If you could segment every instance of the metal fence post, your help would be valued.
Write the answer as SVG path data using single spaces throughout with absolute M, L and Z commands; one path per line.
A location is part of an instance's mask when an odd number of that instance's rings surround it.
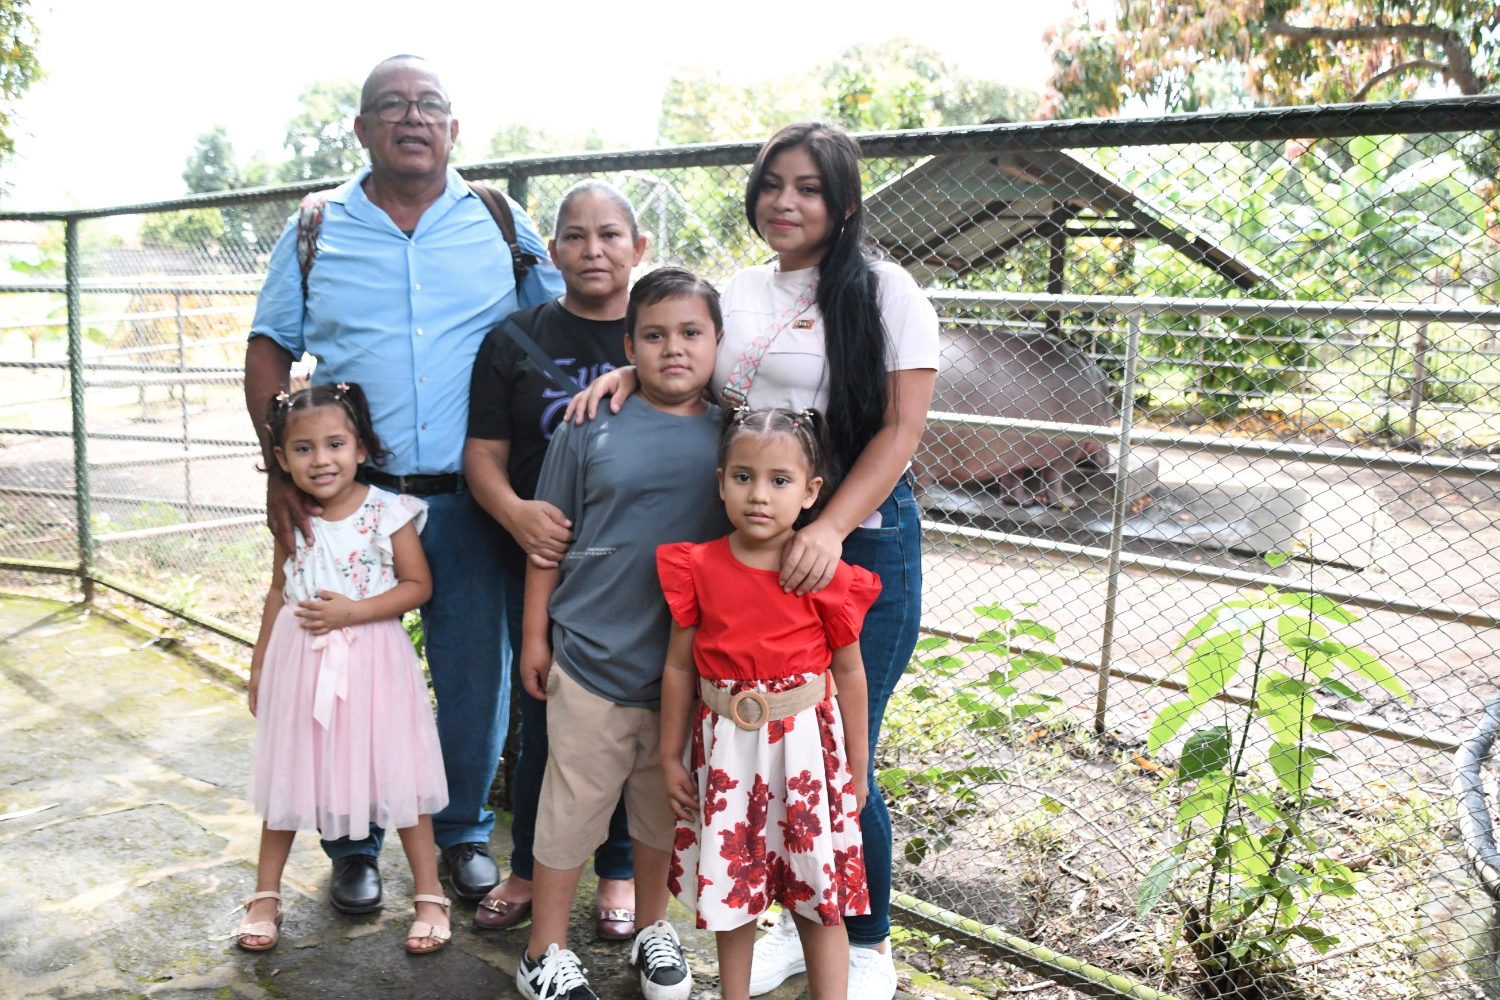
M 528 210 L 527 200 L 528 196 L 528 176 L 524 174 L 512 174 L 507 179 L 507 192 L 513 201 L 520 205 L 523 210 Z
M 1420 411 L 1424 392 L 1424 384 L 1426 380 L 1426 355 L 1429 345 L 1427 337 L 1428 323 L 1422 322 L 1417 326 L 1413 362 L 1413 372 L 1409 402 L 1407 439 L 1414 442 L 1417 438 Z
M 71 216 L 65 220 L 65 289 L 68 339 L 67 346 L 69 369 L 71 413 L 75 479 L 75 495 L 79 561 L 79 573 L 84 603 L 92 603 L 94 596 L 94 550 L 91 516 L 83 355 L 78 233 L 79 219 Z
M 1109 565 L 1094 716 L 1094 731 L 1101 734 L 1105 731 L 1112 650 L 1117 616 L 1123 528 L 1129 502 L 1129 482 L 1134 410 L 1134 387 L 1138 363 L 1141 320 L 1139 312 L 1130 312 L 1127 317 L 1128 334 L 1120 404 L 1121 425 L 1117 451 L 1109 548 Z
M 177 389 L 180 407 L 183 453 L 183 469 L 184 497 L 189 521 L 197 520 L 194 506 L 190 444 L 189 411 L 187 395 L 184 316 L 182 310 L 182 292 L 174 292 L 177 348 L 180 378 Z

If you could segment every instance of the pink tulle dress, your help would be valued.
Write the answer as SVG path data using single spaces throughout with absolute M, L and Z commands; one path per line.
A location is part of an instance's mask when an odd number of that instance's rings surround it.
M 311 544 L 297 534 L 297 551 L 286 560 L 284 599 L 266 649 L 258 698 L 256 737 L 248 799 L 272 830 L 317 829 L 324 839 L 364 839 L 372 822 L 388 830 L 413 826 L 421 815 L 439 812 L 448 802 L 443 763 L 427 686 L 410 639 L 397 618 L 384 619 L 315 636 L 301 627 L 293 613 L 298 602 L 315 598 L 319 590 L 334 591 L 359 600 L 386 592 L 397 584 L 391 536 L 412 521 L 419 532 L 426 521 L 424 502 L 371 487 L 359 510 L 338 522 L 315 517 Z

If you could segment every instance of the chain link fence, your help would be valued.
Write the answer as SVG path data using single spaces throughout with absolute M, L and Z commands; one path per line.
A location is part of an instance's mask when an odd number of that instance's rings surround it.
M 1500 486 L 1500 98 L 1481 98 L 1105 121 L 1020 124 L 865 136 L 866 202 L 873 239 L 927 288 L 942 319 L 942 362 L 929 430 L 913 465 L 926 518 L 924 640 L 888 715 L 879 769 L 896 824 L 899 922 L 924 945 L 921 960 L 986 996 L 1001 988 L 985 962 L 997 955 L 1091 995 L 1453 997 L 1500 995 L 1494 897 L 1500 874 L 1488 817 L 1489 745 L 1500 722 L 1496 627 Z M 64 263 L 69 280 L 6 285 L 0 435 L 0 566 L 12 574 L 54 571 L 110 586 L 243 640 L 253 631 L 269 568 L 254 437 L 240 400 L 243 344 L 270 245 L 307 186 L 73 215 L 7 217 L 33 226 L 33 257 Z M 719 282 L 768 254 L 743 222 L 743 190 L 755 143 L 493 162 L 464 170 L 472 178 L 501 178 L 547 233 L 562 193 L 583 176 L 606 176 L 633 198 L 653 245 L 647 266 L 681 263 Z

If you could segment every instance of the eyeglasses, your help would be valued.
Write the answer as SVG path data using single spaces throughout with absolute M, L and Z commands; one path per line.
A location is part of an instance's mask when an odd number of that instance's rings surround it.
M 451 106 L 448 101 L 434 96 L 427 96 L 413 100 L 393 94 L 380 97 L 369 110 L 381 121 L 394 124 L 406 121 L 411 106 L 415 105 L 421 120 L 427 123 L 439 123 L 448 119 L 451 112 Z

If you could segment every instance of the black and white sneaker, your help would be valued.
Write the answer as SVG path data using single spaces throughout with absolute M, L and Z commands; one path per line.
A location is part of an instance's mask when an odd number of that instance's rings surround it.
M 529 1000 L 599 1000 L 590 987 L 575 953 L 570 950 L 560 949 L 554 942 L 539 959 L 532 961 L 523 950 L 516 973 L 516 984 L 521 995 Z
M 692 984 L 691 975 L 677 933 L 666 920 L 661 920 L 637 932 L 631 948 L 631 963 L 638 970 L 642 993 L 647 1000 L 686 1000 L 690 996 Z

